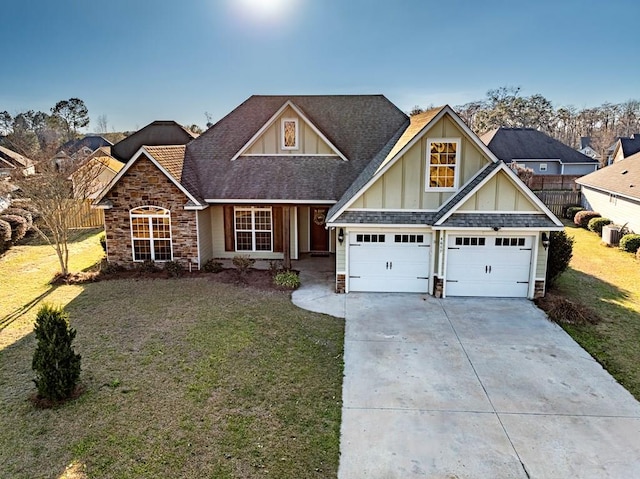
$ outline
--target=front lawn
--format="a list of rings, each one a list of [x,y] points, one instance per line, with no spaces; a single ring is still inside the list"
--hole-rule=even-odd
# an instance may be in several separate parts
[[[0,477],[15,478],[239,478],[266,477],[289,478],[336,477],[339,453],[344,321],[299,309],[291,304],[288,294],[218,283],[205,277],[193,279],[144,280],[118,280],[50,289],[44,284],[25,292],[12,294],[10,303],[2,297],[2,310],[15,313],[0,327]],[[66,305],[77,333],[75,348],[82,356],[82,397],[53,410],[36,410],[28,398],[35,390],[31,365],[35,342],[30,332],[37,303],[24,299],[31,294],[33,300],[44,293],[47,301]],[[11,287],[20,289],[13,281],[22,282],[20,272],[6,263],[18,260],[16,255],[0,258],[0,271],[12,271]],[[24,304],[35,305],[24,314]]]
[[[597,325],[563,325],[564,329],[595,358],[623,385],[640,401],[640,264],[633,255],[614,248],[604,246],[599,236],[592,232],[567,224],[567,233],[575,239],[572,262],[569,269],[557,280],[557,291],[568,298],[590,308],[604,319]]]

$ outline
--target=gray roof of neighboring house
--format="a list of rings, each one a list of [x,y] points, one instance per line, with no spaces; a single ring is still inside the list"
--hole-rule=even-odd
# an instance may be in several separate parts
[[[111,151],[111,155],[118,160],[125,162],[129,161],[138,150],[143,146],[185,145],[198,136],[174,121],[169,120],[167,121],[155,121],[132,134],[112,146]]]
[[[640,152],[637,153],[577,179],[576,183],[601,190],[607,192],[626,196],[640,200]]]
[[[597,165],[598,161],[591,158],[540,131],[530,128],[501,128],[492,130],[479,137],[495,155],[506,163],[516,160],[546,160],[557,159],[565,163],[592,163]]]
[[[516,228],[544,228],[557,229],[558,227],[546,214],[515,214],[493,213],[454,213],[444,221],[441,227],[465,227]]]
[[[408,125],[408,117],[382,95],[331,95],[327,96],[252,96],[187,146],[182,181],[189,190],[206,199],[307,200],[338,201],[366,166],[383,150],[402,127]],[[305,116],[349,161],[344,161],[336,156],[316,157],[293,156],[249,157],[230,161],[288,100],[295,105]]]
[[[101,147],[114,145],[113,143],[101,136],[97,135],[87,135],[85,137],[68,141],[58,148],[58,152],[63,151],[69,155],[72,155],[84,147],[88,147],[92,152]]]
[[[640,134],[635,134],[628,138],[620,138],[620,142],[624,159],[636,153],[640,152]]]
[[[377,211],[345,211],[336,219],[334,223],[341,224],[373,224],[406,225],[432,225],[434,221],[435,212],[399,212]]]

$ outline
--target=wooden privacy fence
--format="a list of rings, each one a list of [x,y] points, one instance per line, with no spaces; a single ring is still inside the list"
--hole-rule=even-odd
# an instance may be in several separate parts
[[[534,175],[528,182],[528,186],[534,191],[541,190],[567,190],[574,191],[578,188],[574,181],[582,175]]]
[[[567,206],[581,205],[581,191],[535,191],[534,192],[542,201],[557,217],[562,218]]]
[[[76,216],[70,219],[70,227],[75,229],[88,228],[99,228],[104,226],[104,211],[101,209],[95,209],[91,208],[92,199],[84,200],[82,207]]]

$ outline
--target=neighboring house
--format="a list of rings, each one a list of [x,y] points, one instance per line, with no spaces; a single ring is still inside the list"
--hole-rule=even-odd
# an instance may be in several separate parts
[[[598,169],[599,162],[581,153],[540,131],[530,128],[498,128],[484,134],[480,138],[496,156],[507,164],[516,163],[521,166],[529,168],[537,175],[585,175]]]
[[[87,135],[86,137],[68,141],[59,147],[58,150],[52,159],[58,169],[73,169],[86,160],[94,151],[104,147],[110,148],[113,144],[108,140],[99,135]]]
[[[134,156],[141,146],[178,145],[183,145],[189,142],[198,136],[185,128],[174,121],[155,121],[130,135],[114,145],[111,150],[111,155],[116,159],[125,163]]]
[[[242,253],[256,259],[289,261],[307,253],[334,254],[336,263],[336,290],[340,292],[362,291],[417,292],[448,296],[477,296],[532,297],[544,295],[549,232],[563,230],[562,224],[501,160],[490,151],[448,105],[410,118],[382,95],[342,96],[252,96],[188,145],[140,147],[93,204],[105,210],[108,261],[131,266],[144,260],[173,261],[200,267],[209,259],[230,259]]]
[[[614,145],[609,164],[620,161],[637,153],[640,152],[640,132],[627,137],[619,137]]]
[[[595,172],[577,179],[576,183],[581,185],[583,205],[588,209],[593,210],[610,219],[616,224],[625,225],[634,232],[640,232],[640,152],[618,161]]]
[[[0,178],[15,176],[17,172],[25,175],[31,175],[35,173],[35,163],[34,161],[7,148],[0,145]]]
[[[597,151],[592,148],[591,143],[591,137],[580,137],[580,148],[577,150],[581,153],[595,160],[600,160],[600,156]]]
[[[82,187],[88,198],[95,199],[99,194],[114,178],[120,170],[124,167],[124,163],[112,157],[110,153],[111,147],[104,146],[97,149],[86,158],[78,169],[71,174],[71,179],[74,185],[74,190],[78,189],[77,182],[89,183]]]

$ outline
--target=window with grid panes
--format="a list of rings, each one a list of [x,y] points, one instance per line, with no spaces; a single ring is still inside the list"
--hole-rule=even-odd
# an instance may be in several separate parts
[[[130,217],[133,257],[134,261],[168,261],[172,260],[171,223],[170,216],[170,211],[163,208],[152,206],[144,206],[130,210]]]
[[[427,143],[426,189],[451,190],[457,188],[457,170],[459,161],[460,145],[460,140],[456,139],[431,139]]]
[[[235,210],[235,227],[236,251],[272,251],[273,238],[272,219],[272,211],[271,207],[237,207]]]

